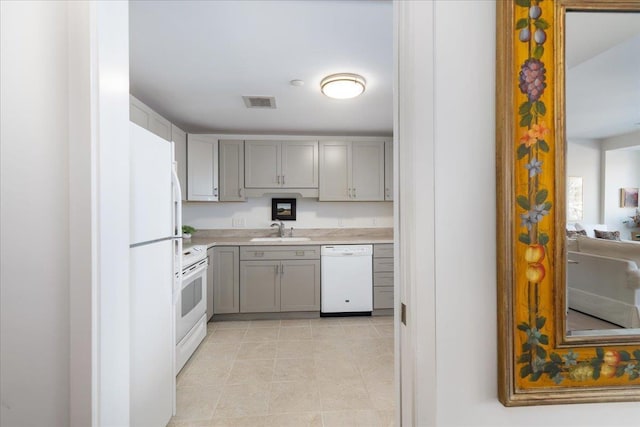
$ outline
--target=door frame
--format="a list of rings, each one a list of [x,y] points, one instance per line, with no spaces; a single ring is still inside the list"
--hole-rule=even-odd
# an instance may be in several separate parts
[[[434,142],[434,104],[414,97],[415,93],[434,94],[434,2],[405,2],[393,0],[394,52],[394,254],[394,295],[394,329],[396,424],[402,426],[436,424],[435,317]],[[127,424],[118,421],[128,420],[128,370],[120,368],[128,358],[128,265],[128,195],[117,191],[129,176],[121,172],[128,162],[127,149],[128,137],[115,144],[110,144],[123,127],[128,125],[128,49],[98,57],[98,47],[104,52],[128,39],[128,2],[90,2],[81,19],[89,23],[87,38],[92,48],[89,68],[93,77],[90,101],[92,151],[89,175],[94,185],[89,194],[78,193],[82,201],[91,205],[92,240],[91,309],[78,314],[78,320],[91,323],[91,377],[89,393],[92,401],[91,425]],[[86,347],[72,350],[72,355],[87,363]],[[406,304],[407,326],[400,322],[400,304]],[[87,295],[72,287],[72,295],[87,301]],[[117,222],[118,232],[115,242],[113,227]],[[109,274],[118,269],[118,277]],[[418,277],[421,281],[419,288],[415,282]],[[72,397],[80,396],[72,391]]]

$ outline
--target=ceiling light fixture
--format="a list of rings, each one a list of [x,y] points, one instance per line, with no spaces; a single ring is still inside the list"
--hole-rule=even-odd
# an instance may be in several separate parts
[[[339,99],[346,99],[356,97],[363,93],[366,87],[366,80],[361,76],[356,74],[346,73],[340,73],[327,76],[320,83],[322,93],[329,97]]]

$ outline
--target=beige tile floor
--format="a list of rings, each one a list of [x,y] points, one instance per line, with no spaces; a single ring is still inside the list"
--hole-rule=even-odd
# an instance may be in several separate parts
[[[393,317],[347,317],[301,320],[226,321],[209,323],[207,336],[177,378],[177,413],[168,426],[174,427],[251,426],[331,427],[336,426],[393,426],[395,401],[393,386]]]

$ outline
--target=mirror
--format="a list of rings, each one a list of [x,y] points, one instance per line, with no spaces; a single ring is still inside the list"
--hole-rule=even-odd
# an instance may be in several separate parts
[[[640,271],[636,271],[639,281],[628,276],[640,264],[640,243],[627,244],[640,231],[630,219],[635,213],[635,207],[621,207],[618,198],[619,189],[630,186],[637,187],[640,181],[640,77],[640,13],[626,13],[591,11],[567,11],[565,18],[564,74],[566,125],[566,165],[567,293],[566,336],[571,337],[587,337],[611,335],[640,335]],[[621,244],[596,239],[594,230],[606,231],[605,236],[622,240]],[[637,258],[635,266],[627,261]],[[578,247],[579,239],[583,244],[583,251]]]
[[[636,265],[615,249],[595,254],[588,251],[589,241],[577,236],[578,251],[568,239],[566,229],[571,224],[598,219],[594,224],[611,223],[608,212],[611,180],[606,170],[611,161],[610,171],[619,170],[617,161],[635,156],[619,135],[592,144],[598,153],[599,179],[580,169],[586,163],[578,157],[587,144],[573,144],[583,133],[595,139],[593,125],[605,116],[619,120],[623,114],[601,104],[601,96],[587,122],[579,123],[580,109],[594,102],[585,100],[612,84],[622,83],[616,71],[609,71],[606,84],[583,77],[586,84],[580,82],[579,64],[584,64],[632,36],[618,35],[617,41],[602,42],[613,33],[620,33],[621,24],[614,24],[615,31],[604,27],[604,20],[640,14],[640,4],[635,0],[596,1],[590,0],[506,0],[497,2],[496,132],[497,136],[497,256],[498,290],[499,399],[505,406],[640,400],[640,337],[633,321],[633,310],[620,310],[624,305],[603,306],[618,296],[629,302],[635,277],[632,267]],[[622,335],[615,329],[575,325],[573,313],[567,314],[569,306],[583,309],[604,308],[605,315],[614,314],[615,325],[630,321]],[[609,284],[619,280],[625,286],[595,301],[585,300],[584,296],[602,284],[593,278],[595,272],[604,275]],[[585,17],[593,20],[586,33],[587,49],[572,49],[571,32],[578,29],[575,18]],[[587,273],[581,270],[590,262],[608,262],[613,259],[620,263],[621,269],[607,264],[591,266]],[[603,199],[593,200],[594,184]],[[599,243],[620,244],[629,242],[614,242],[592,238]],[[596,318],[604,314],[591,312],[590,317]],[[616,211],[615,215],[626,215],[628,211]],[[636,84],[625,93],[639,89]],[[638,96],[634,95],[636,116]]]

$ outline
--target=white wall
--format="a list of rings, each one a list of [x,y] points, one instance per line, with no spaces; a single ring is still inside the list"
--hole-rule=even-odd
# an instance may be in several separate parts
[[[297,198],[297,220],[285,222],[288,227],[292,226],[296,229],[311,228],[363,227],[393,227],[393,204],[389,202],[318,202],[317,199]],[[183,203],[183,223],[193,226],[197,229],[217,229],[232,228],[232,218],[243,219],[245,224],[244,228],[269,228],[271,222],[271,197],[250,198],[247,202],[241,203],[237,202],[199,203]],[[285,195],[276,197],[289,197]]]
[[[52,426],[127,425],[129,404],[128,301],[128,219],[128,2],[4,2],[0,2],[1,25],[0,116],[1,167],[0,334],[0,426]]]
[[[427,25],[415,25],[407,41],[409,45],[424,40],[435,40],[432,47],[419,50],[401,66],[400,86],[413,80],[403,80],[404,76],[420,70],[422,79],[435,79],[435,125],[426,118],[415,124],[415,132],[435,132],[433,151],[435,158],[435,196],[427,189],[415,193],[400,191],[400,214],[404,216],[403,207],[413,207],[417,217],[427,221],[435,214],[435,292],[416,292],[417,305],[426,309],[436,306],[436,323],[417,323],[417,341],[408,345],[428,346],[429,352],[418,354],[415,360],[416,377],[429,379],[420,383],[422,388],[416,396],[417,417],[414,426],[596,426],[637,425],[640,414],[639,403],[593,404],[506,408],[497,399],[495,189],[495,120],[494,103],[495,71],[495,1],[428,2],[435,10],[435,30]],[[413,276],[403,278],[415,289],[428,288],[434,272],[416,269],[416,263],[425,263],[429,260],[415,259],[402,272],[413,272]],[[415,22],[430,22],[431,18],[426,2],[399,2],[400,13],[407,10]],[[426,101],[411,114],[415,117],[430,117],[429,100],[434,96],[426,85],[414,87],[412,96]],[[431,142],[417,135],[399,139],[401,154]],[[430,254],[431,235],[425,234],[416,236],[415,250]],[[414,167],[413,173],[417,182],[429,183],[431,169]],[[435,55],[435,69],[425,73],[418,65],[428,60]],[[435,411],[419,410],[432,407],[435,398]],[[408,113],[400,109],[400,121]],[[435,365],[435,379],[429,374]],[[429,345],[435,335],[436,347]],[[428,151],[423,159],[429,165]]]
[[[60,2],[2,2],[0,3],[1,29],[0,89],[1,99],[1,218],[0,269],[1,285],[0,308],[0,426],[67,426],[69,421],[69,213],[67,79],[67,4]]]
[[[583,219],[575,222],[586,224],[595,224],[600,223],[601,219],[600,211],[601,207],[601,145],[599,140],[569,140],[567,148],[566,171],[567,176],[583,177]]]
[[[619,149],[619,150],[604,151],[604,156],[606,168],[604,180],[604,220],[609,230],[620,230],[623,239],[630,239],[630,229],[622,221],[628,220],[630,216],[634,214],[636,210],[635,208],[626,208],[620,207],[620,189],[628,187],[640,188],[640,150]]]

